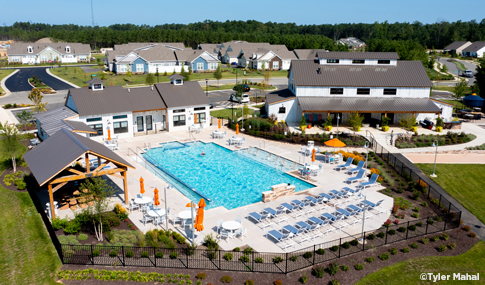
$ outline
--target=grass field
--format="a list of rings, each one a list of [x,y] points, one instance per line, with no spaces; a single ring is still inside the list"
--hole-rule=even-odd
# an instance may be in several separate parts
[[[441,90],[445,91],[454,92],[454,86],[444,86],[438,85],[433,87],[434,90]],[[472,90],[470,86],[467,86],[465,90],[465,94],[470,94],[473,92],[471,92]]]
[[[485,201],[485,195],[482,194],[485,192],[485,185],[483,182],[485,179],[485,165],[481,164],[436,164],[436,178],[431,178],[445,190],[449,194],[459,202],[480,220],[485,223]],[[425,174],[430,175],[433,171],[433,164],[416,164]]]
[[[463,63],[456,61],[451,61],[456,64],[457,68],[462,71],[468,70],[467,69]]]
[[[61,264],[54,247],[39,215],[28,193],[27,192],[21,193],[11,191],[0,186],[0,214],[2,217],[2,223],[0,223],[0,284],[58,284],[54,281],[57,273],[61,266]],[[0,172],[4,171],[9,163],[7,155],[0,147]]]
[[[453,104],[454,106],[454,108],[461,109],[464,107],[466,108],[466,106],[465,106],[460,102],[462,101],[452,100],[448,100],[442,99],[444,100],[439,100],[442,101]]]
[[[241,108],[237,109],[236,108],[237,105],[235,103],[234,109],[224,109],[210,112],[211,116],[218,117],[218,118],[221,117],[227,119],[232,119],[234,116],[234,119],[239,118],[242,116],[242,112]],[[254,114],[254,109],[250,109],[250,113],[251,115]],[[233,117],[232,111],[234,111],[234,115]]]
[[[384,268],[368,275],[355,284],[357,285],[378,284],[397,284],[402,285],[413,284],[444,284],[448,285],[461,284],[483,284],[483,281],[466,281],[452,280],[453,273],[459,273],[463,274],[467,273],[472,274],[480,273],[480,280],[483,280],[485,261],[483,257],[485,254],[485,241],[480,241],[464,254],[458,256],[442,257],[426,257],[416,258],[401,262]],[[427,273],[451,275],[450,280],[433,282],[428,280],[420,281],[420,273]]]
[[[15,70],[11,69],[13,70],[0,70],[0,81],[4,79],[7,76],[15,71]],[[4,90],[0,87],[0,96],[4,94]]]

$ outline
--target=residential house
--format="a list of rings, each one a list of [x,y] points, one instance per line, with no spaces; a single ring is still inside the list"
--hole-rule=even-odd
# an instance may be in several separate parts
[[[365,47],[365,42],[355,37],[349,37],[347,38],[342,38],[338,40],[338,43],[343,45],[347,45],[349,49],[357,49]]]
[[[34,64],[54,62],[69,63],[89,62],[91,57],[91,49],[89,44],[71,43],[17,43],[10,46],[10,47],[7,51],[8,61],[9,63],[30,64]]]
[[[177,74],[170,77],[172,82],[156,84],[150,87],[130,88],[126,89],[119,86],[104,86],[104,82],[96,78],[89,80],[89,87],[70,89],[66,98],[64,111],[69,126],[73,120],[79,124],[70,127],[75,131],[95,130],[88,135],[96,139],[107,137],[109,128],[112,135],[122,138],[168,131],[185,130],[191,125],[199,124],[204,128],[208,123],[210,103],[198,82],[184,82],[183,77]],[[44,129],[47,124],[41,116],[37,125]],[[56,129],[63,128],[65,124],[60,120],[56,120]],[[51,116],[57,110],[49,110],[44,116]],[[90,127],[89,129],[81,128],[80,122]],[[39,133],[42,133],[42,129],[38,129]],[[63,118],[62,114],[56,116]],[[53,129],[54,125],[48,128]],[[40,138],[45,139],[46,135]],[[47,131],[48,135],[52,133]]]
[[[350,114],[357,111],[364,116],[366,122],[378,124],[384,116],[388,117],[391,123],[397,123],[402,115],[413,115],[418,121],[426,118],[433,119],[438,116],[450,121],[452,114],[452,105],[444,102],[430,99],[430,90],[432,84],[421,62],[417,61],[399,61],[398,53],[356,52],[317,52],[317,60],[298,60],[292,61],[288,78],[288,92],[267,95],[266,108],[267,114],[276,114],[279,120],[285,120],[291,123],[298,124],[303,114],[309,123],[321,122],[331,115],[335,124],[337,116],[341,118],[340,122],[344,122],[348,119]]]
[[[451,44],[445,47],[443,51],[446,53],[455,54],[461,55],[463,50],[464,49],[468,47],[473,44],[469,41],[456,41]]]
[[[463,49],[462,54],[463,56],[470,57],[484,58],[485,48],[485,41],[477,41],[479,42],[475,42],[467,47]]]
[[[192,50],[188,49],[181,51],[176,51],[175,54],[178,61],[183,62],[186,67],[190,66],[193,72],[197,73],[203,71],[212,71],[216,70],[219,64],[218,57],[213,55],[206,51],[200,50]]]
[[[245,48],[241,50],[238,56],[238,67],[245,67],[253,69],[262,69],[283,70],[287,70],[290,66],[291,60],[296,60],[297,58],[294,53],[290,51],[283,45],[270,45],[269,48],[260,48],[256,46],[245,47]]]
[[[319,52],[326,52],[329,50],[321,49],[295,49],[293,51],[297,58],[301,60],[304,59],[316,59],[318,51]]]
[[[268,43],[257,43],[237,42],[232,42],[225,45],[225,46],[220,52],[221,56],[220,57],[221,62],[226,64],[237,65],[238,63],[238,58],[237,58],[241,50],[248,49],[252,49],[254,50],[260,48],[267,48],[269,49],[270,44]]]

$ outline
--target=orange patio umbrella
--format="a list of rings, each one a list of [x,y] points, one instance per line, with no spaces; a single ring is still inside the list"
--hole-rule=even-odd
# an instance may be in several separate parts
[[[108,136],[107,140],[111,140],[111,133],[109,127],[107,131],[108,132]]]
[[[154,193],[154,205],[158,206],[159,204],[160,206],[159,197],[158,192],[159,194],[159,192],[157,188],[155,188]]]
[[[143,194],[145,193],[144,185],[144,181],[142,177],[140,177],[140,193]]]
[[[312,152],[312,156],[311,161],[314,162],[315,160],[315,151],[316,153],[315,148],[313,148]]]
[[[239,124],[236,124],[236,134],[239,134]]]
[[[205,228],[203,226],[204,212],[204,208],[206,205],[205,201],[202,197],[198,205],[199,206],[196,217],[194,227],[196,230],[200,232],[201,231]]]
[[[346,146],[345,143],[344,143],[338,139],[336,138],[334,138],[330,140],[325,142],[325,145],[333,147],[342,147]]]
[[[218,127],[220,130],[221,126],[221,119],[218,119]]]

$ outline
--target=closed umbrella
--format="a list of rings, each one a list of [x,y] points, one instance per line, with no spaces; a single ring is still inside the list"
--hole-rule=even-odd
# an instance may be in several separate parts
[[[160,206],[159,197],[158,192],[159,194],[159,192],[157,188],[155,188],[154,193],[154,205],[158,206],[159,204]]]
[[[312,164],[315,160],[315,151],[316,153],[315,148],[313,148],[312,153],[312,159],[311,157]]]
[[[236,134],[239,134],[239,124],[236,124]]]
[[[142,177],[140,177],[140,193],[143,195],[145,192],[144,185],[144,181]]]
[[[107,140],[109,140],[110,142],[111,138],[111,133],[109,127],[107,131],[108,132],[108,136]]]
[[[205,228],[203,226],[204,212],[204,208],[206,205],[205,201],[203,198],[199,201],[197,215],[195,221],[194,228],[198,231],[200,232],[201,231]]]
[[[220,130],[221,126],[221,120],[219,117],[218,122],[218,127]]]

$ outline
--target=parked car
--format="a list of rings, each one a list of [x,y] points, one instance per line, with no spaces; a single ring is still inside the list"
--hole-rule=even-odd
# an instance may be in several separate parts
[[[231,94],[230,98],[229,100],[234,102],[245,103],[249,103],[250,99],[249,101],[249,95],[247,94],[242,94],[241,98],[240,99],[239,101],[238,98],[234,95],[236,94]]]
[[[233,90],[238,90],[236,89],[240,86],[242,86],[243,90],[243,92],[248,92],[250,91],[250,87],[248,85],[244,84],[239,84],[235,86],[234,86]]]
[[[462,76],[471,78],[472,76],[473,78],[473,74],[472,71],[468,70],[466,70],[462,72]]]
[[[214,103],[210,100],[210,108],[211,110],[214,106]]]

